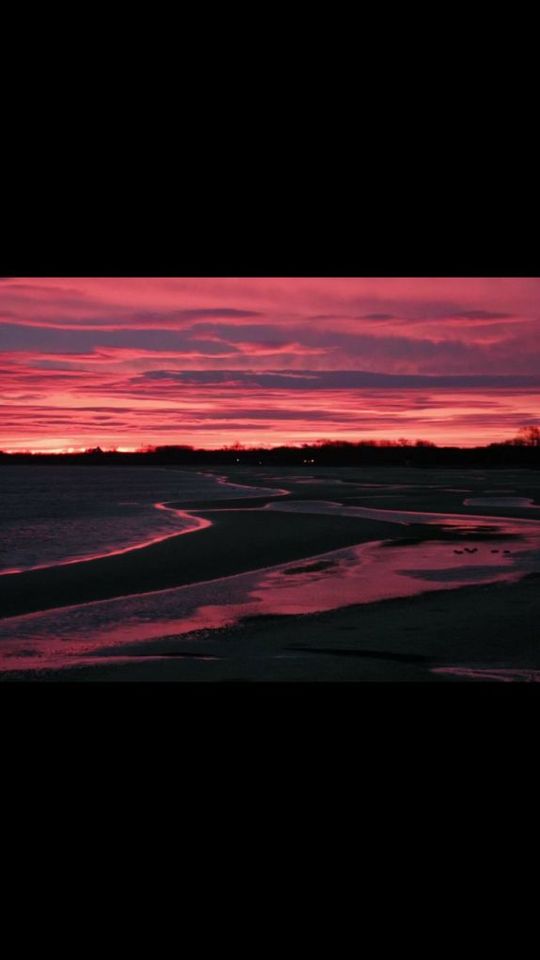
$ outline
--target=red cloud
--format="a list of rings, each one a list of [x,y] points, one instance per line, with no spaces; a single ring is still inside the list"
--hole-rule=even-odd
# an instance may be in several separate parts
[[[53,279],[9,279],[0,285],[0,397],[3,405],[0,421],[0,447],[57,445],[68,438],[69,444],[138,446],[159,434],[161,442],[185,442],[215,446],[234,441],[239,430],[244,442],[255,442],[260,431],[267,442],[300,442],[325,435],[347,438],[409,436],[469,444],[507,438],[521,424],[539,416],[538,389],[467,389],[457,381],[451,390],[339,387],[339,371],[358,370],[407,374],[531,374],[540,369],[539,279],[532,278],[246,278],[71,278]],[[178,372],[215,371],[215,382],[181,382]],[[281,386],[257,380],[257,374],[280,365]],[[336,371],[336,388],[322,388],[316,383],[318,371]],[[291,377],[290,388],[281,381]]]

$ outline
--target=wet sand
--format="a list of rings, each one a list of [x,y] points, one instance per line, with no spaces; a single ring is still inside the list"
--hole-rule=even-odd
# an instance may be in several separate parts
[[[517,583],[476,586],[354,606],[323,613],[300,616],[253,617],[233,627],[125,647],[119,655],[62,670],[43,670],[32,679],[72,681],[292,681],[324,682],[339,681],[412,681],[455,682],[502,679],[529,681],[540,679],[540,645],[538,627],[540,619],[540,575],[532,574]]]
[[[212,521],[212,526],[189,534],[181,534],[150,546],[101,559],[0,577],[0,617],[6,617],[96,600],[136,594],[213,579],[319,554],[334,549],[368,541],[405,536],[408,529],[395,523],[343,517],[228,510],[221,512],[199,510],[197,514]]]
[[[539,573],[531,573],[518,582],[471,586],[361,604],[315,614],[254,616],[232,626],[123,645],[106,657],[93,657],[68,668],[21,672],[18,679],[122,681],[156,680],[165,681],[451,681],[483,678],[537,680],[540,676],[538,629],[540,610]],[[415,544],[425,540],[467,539],[468,533],[432,523],[401,523],[366,517],[286,512],[265,508],[269,496],[241,501],[192,501],[175,504],[212,523],[209,527],[120,555],[0,577],[0,618],[196,583],[299,560],[303,569],[312,558],[332,550],[376,540]],[[532,519],[530,510],[523,506],[480,509],[463,501],[499,481],[509,487],[508,494],[526,495],[539,501],[538,474],[501,472],[500,477],[450,474],[445,487],[441,474],[398,471],[342,471],[294,486],[291,494],[279,497],[280,506],[290,499],[336,501],[351,507],[458,513],[462,516],[485,514]],[[239,471],[231,480],[246,480],[278,490],[287,485],[286,471],[271,478]]]

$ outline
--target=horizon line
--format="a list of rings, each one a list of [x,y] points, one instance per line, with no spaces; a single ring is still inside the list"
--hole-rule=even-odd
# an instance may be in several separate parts
[[[239,442],[218,447],[198,447],[180,442],[169,444],[143,444],[135,447],[121,446],[107,448],[74,446],[47,449],[17,448],[0,448],[0,456],[58,456],[125,455],[149,455],[170,452],[197,453],[232,453],[236,451],[244,453],[269,453],[280,450],[314,450],[326,448],[356,448],[360,447],[416,449],[453,449],[466,450],[485,449],[495,446],[540,447],[540,427],[536,425],[528,425],[520,429],[518,434],[508,439],[467,446],[459,444],[441,444],[434,441],[420,438],[410,439],[405,437],[394,440],[383,439],[347,440],[324,438],[309,442],[287,443],[270,446],[258,445],[245,445]],[[529,440],[519,436],[519,433],[526,434],[530,430]]]

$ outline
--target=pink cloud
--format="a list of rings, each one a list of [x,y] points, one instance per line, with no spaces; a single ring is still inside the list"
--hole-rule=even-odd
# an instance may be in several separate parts
[[[60,439],[127,446],[150,442],[159,434],[161,441],[214,445],[235,441],[240,431],[244,442],[254,442],[259,430],[268,442],[300,442],[324,435],[357,439],[362,437],[404,435],[468,444],[507,438],[521,424],[539,416],[538,387],[504,389],[499,385],[473,390],[463,386],[464,374],[533,374],[540,369],[540,281],[536,278],[41,278],[21,278],[0,283],[0,400],[3,404],[0,426],[0,446],[58,445]],[[455,376],[454,388],[353,388],[342,371]],[[181,382],[182,373],[216,372],[215,382]],[[334,371],[336,387],[321,388],[317,375]],[[279,366],[280,386],[256,378],[263,372],[271,374]]]

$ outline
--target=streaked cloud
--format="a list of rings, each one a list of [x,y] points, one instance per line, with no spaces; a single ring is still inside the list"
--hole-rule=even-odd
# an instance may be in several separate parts
[[[154,441],[217,445],[232,442],[296,442],[334,435],[348,439],[403,436],[468,444],[508,438],[521,424],[537,422],[540,414],[540,280],[536,278],[134,278],[3,278],[0,287],[0,448],[57,448],[61,437],[72,445],[136,446]]]

